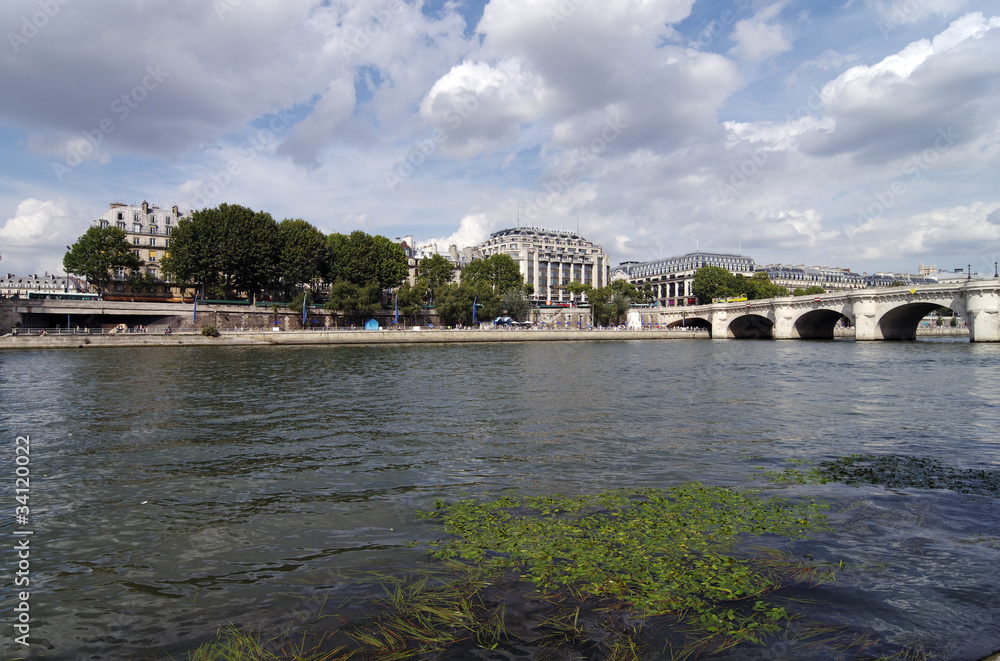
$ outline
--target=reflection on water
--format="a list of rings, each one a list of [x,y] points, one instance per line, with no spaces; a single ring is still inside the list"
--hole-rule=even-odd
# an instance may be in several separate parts
[[[39,557],[32,567],[34,652],[57,658],[117,658],[146,649],[189,650],[228,621],[278,624],[317,609],[324,595],[348,593],[359,571],[407,569],[421,558],[406,543],[439,533],[412,515],[438,498],[548,492],[587,493],[622,487],[664,487],[692,480],[721,485],[754,485],[753,472],[784,467],[790,458],[814,461],[864,451],[930,456],[966,469],[1000,465],[996,433],[1000,416],[1000,347],[965,343],[722,342],[672,341],[370,347],[136,349],[0,353],[0,421],[8,460],[16,434],[32,435],[32,527]],[[895,639],[931,641],[951,659],[975,658],[978,649],[999,648],[997,559],[1000,524],[995,499],[953,493],[832,486],[767,487],[830,498],[841,524],[835,535],[803,544],[800,552],[847,564],[836,583],[818,589],[824,604],[816,612]],[[4,600],[2,620],[11,622],[13,602]],[[9,536],[14,522],[4,519],[0,531]],[[5,637],[3,654],[19,652]]]

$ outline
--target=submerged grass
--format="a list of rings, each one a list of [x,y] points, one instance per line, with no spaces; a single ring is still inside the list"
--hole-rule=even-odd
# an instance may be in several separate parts
[[[842,566],[819,562],[774,549],[775,541],[799,539],[828,527],[821,506],[811,501],[785,499],[695,483],[667,489],[621,490],[586,496],[504,497],[489,501],[438,502],[433,510],[418,515],[441,526],[445,536],[428,545],[427,552],[440,562],[440,569],[406,577],[379,576],[383,594],[366,603],[363,616],[341,624],[317,645],[293,647],[233,628],[221,633],[217,643],[200,648],[189,661],[318,661],[465,658],[602,659],[612,661],[637,661],[650,658],[691,659],[723,654],[732,648],[790,645],[850,650],[858,658],[890,658],[873,654],[877,642],[839,629],[801,623],[785,609],[796,600],[782,591],[792,586],[799,595],[810,586],[833,580]],[[921,658],[919,652],[894,650],[895,658]]]
[[[851,485],[868,484],[891,488],[949,489],[961,493],[1000,496],[1000,470],[974,469],[957,469],[933,458],[891,454],[869,454],[851,454],[851,455],[821,462],[817,465],[804,469],[791,467],[778,471],[764,471],[763,476],[770,481],[781,484],[819,484],[835,482]],[[800,461],[793,464],[806,463]]]

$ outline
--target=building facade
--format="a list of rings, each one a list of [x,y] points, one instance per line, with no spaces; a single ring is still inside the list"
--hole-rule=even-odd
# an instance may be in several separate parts
[[[818,286],[829,292],[867,287],[865,276],[852,272],[848,269],[832,267],[822,267],[818,266],[808,267],[801,265],[792,266],[781,264],[771,264],[757,269],[767,273],[771,282],[777,285],[786,287],[791,291],[798,288],[804,289],[814,286]]]
[[[610,262],[602,247],[586,240],[573,232],[531,227],[500,230],[491,234],[489,239],[475,248],[484,258],[497,254],[508,254],[518,265],[525,282],[534,287],[534,301],[550,304],[581,302],[580,298],[565,291],[565,286],[574,281],[591,285],[594,289],[607,286],[610,282]]]
[[[42,276],[35,274],[20,276],[8,273],[4,277],[0,277],[0,298],[27,298],[31,295],[48,295],[57,296],[65,294],[79,295],[89,292],[86,283],[81,279],[74,276],[58,275],[46,273]]]
[[[641,289],[647,285],[651,287],[654,303],[663,306],[676,306],[693,305],[697,302],[692,290],[694,276],[697,270],[706,266],[716,266],[746,277],[752,277],[755,271],[755,264],[753,258],[736,254],[699,252],[694,252],[680,256],[647,262],[624,262],[615,269],[612,279],[625,279]]]
[[[144,202],[138,206],[115,202],[110,204],[110,209],[92,222],[99,227],[116,227],[125,231],[128,243],[133,246],[133,252],[144,262],[143,270],[158,282],[156,289],[158,293],[165,293],[164,277],[160,263],[169,253],[170,235],[181,219],[190,216],[192,212],[181,212],[176,205],[169,209],[163,209]],[[109,288],[112,292],[122,292],[127,288],[126,281],[129,274],[120,271],[115,273]]]

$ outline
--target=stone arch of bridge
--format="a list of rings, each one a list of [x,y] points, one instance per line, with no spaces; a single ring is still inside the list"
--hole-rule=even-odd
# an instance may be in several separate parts
[[[802,339],[833,339],[836,324],[843,320],[853,325],[853,320],[839,310],[825,309],[818,309],[805,312],[796,319],[793,325],[793,336]]]
[[[701,317],[695,317],[693,316],[680,319],[667,324],[667,328],[681,328],[686,327],[690,328],[707,329],[711,332],[711,324],[709,320]]]
[[[774,335],[774,322],[770,319],[764,316],[750,313],[752,314],[744,314],[734,318],[728,323],[728,336],[735,339],[773,339]]]
[[[968,324],[969,320],[965,306],[958,301],[951,300],[943,302],[907,302],[888,309],[877,320],[882,339],[889,340],[915,340],[917,329],[921,320],[928,314],[943,307],[953,310]]]

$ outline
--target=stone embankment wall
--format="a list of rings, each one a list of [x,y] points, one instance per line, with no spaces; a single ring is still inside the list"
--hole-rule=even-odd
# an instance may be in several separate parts
[[[0,336],[0,348],[83,348],[141,346],[270,345],[412,344],[445,343],[551,341],[619,341],[629,340],[708,339],[708,331],[626,330],[426,330],[382,330],[376,331],[350,330],[332,331],[224,332],[217,338],[203,336],[198,333],[175,333],[170,335],[146,333],[110,334],[61,334],[42,337],[36,335]]]

